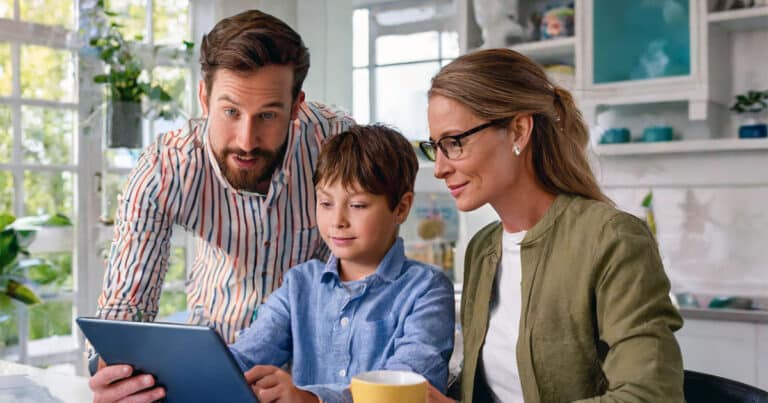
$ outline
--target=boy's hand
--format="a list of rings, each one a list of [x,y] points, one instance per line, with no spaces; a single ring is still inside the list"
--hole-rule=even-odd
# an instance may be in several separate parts
[[[312,393],[296,388],[292,381],[291,375],[281,369],[274,366],[264,365],[258,365],[253,367],[245,373],[245,379],[251,386],[254,393],[261,403],[316,403],[320,402],[319,398]]]
[[[427,402],[430,403],[456,403],[456,401],[452,399],[447,397],[440,392],[435,387],[428,383],[428,387]]]

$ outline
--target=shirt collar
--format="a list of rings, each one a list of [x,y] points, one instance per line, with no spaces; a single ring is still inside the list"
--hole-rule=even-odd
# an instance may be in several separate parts
[[[377,277],[387,282],[391,282],[397,279],[403,271],[406,258],[404,251],[404,242],[402,238],[398,237],[383,258],[377,267],[376,271],[367,279]],[[324,268],[321,278],[321,282],[324,282],[331,278],[335,278],[340,281],[338,270],[338,259],[332,253]]]

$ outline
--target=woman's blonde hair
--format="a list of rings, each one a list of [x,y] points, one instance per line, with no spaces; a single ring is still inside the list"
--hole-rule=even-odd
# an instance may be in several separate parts
[[[468,108],[478,117],[492,121],[509,122],[515,115],[530,114],[533,119],[533,129],[529,145],[531,149],[534,172],[539,183],[549,192],[556,194],[572,194],[613,204],[611,200],[602,192],[588,162],[586,151],[589,140],[589,131],[569,91],[557,86],[550,81],[541,67],[523,55],[508,49],[487,49],[463,55],[442,68],[432,80],[429,97],[439,95],[455,100]]]

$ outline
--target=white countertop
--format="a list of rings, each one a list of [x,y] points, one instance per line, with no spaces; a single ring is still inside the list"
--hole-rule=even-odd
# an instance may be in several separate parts
[[[69,403],[80,403],[92,401],[93,397],[88,385],[88,378],[64,374],[52,371],[6,361],[0,359],[0,401],[10,403],[24,403],[28,402],[41,403],[58,402]]]

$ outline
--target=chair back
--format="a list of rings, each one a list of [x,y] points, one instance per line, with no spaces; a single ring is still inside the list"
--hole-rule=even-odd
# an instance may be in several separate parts
[[[687,403],[768,403],[768,392],[746,384],[717,376],[688,370],[684,370],[684,393]]]

